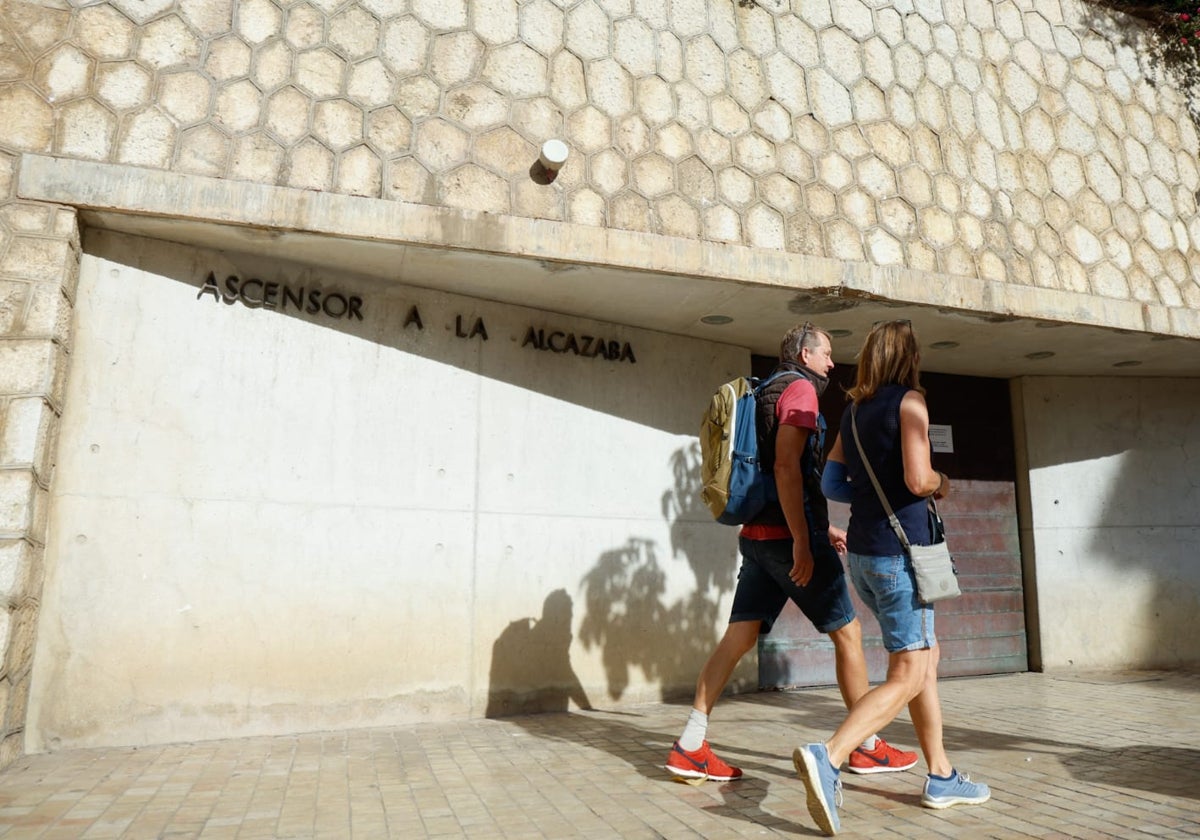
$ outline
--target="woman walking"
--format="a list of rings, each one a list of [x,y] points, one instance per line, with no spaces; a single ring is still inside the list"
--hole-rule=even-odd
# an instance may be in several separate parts
[[[907,703],[928,770],[921,804],[934,809],[989,800],[990,788],[956,771],[944,749],[942,731],[942,716],[936,680],[939,650],[934,632],[934,608],[919,601],[912,567],[863,464],[864,453],[912,545],[932,543],[928,497],[943,498],[950,492],[949,478],[931,467],[928,412],[919,378],[919,345],[908,320],[877,323],[867,336],[858,361],[857,378],[821,483],[826,498],[852,504],[847,540],[849,574],[861,598],[878,619],[889,658],[887,680],[859,699],[829,741],[799,747],[794,753],[795,766],[806,787],[809,812],[825,834],[835,835],[839,828],[840,766],[865,737],[887,726]],[[856,426],[862,454],[850,430]]]

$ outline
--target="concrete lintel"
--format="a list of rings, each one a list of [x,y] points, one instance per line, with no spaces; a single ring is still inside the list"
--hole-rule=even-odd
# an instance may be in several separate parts
[[[582,225],[243,182],[111,164],[24,154],[20,161],[17,190],[19,198],[69,205],[86,210],[335,237],[401,247],[410,245],[721,282],[739,286],[889,301],[1007,319],[1020,318],[1200,338],[1200,314],[1191,310],[1109,298],[1072,291],[1027,286],[863,262],[851,262],[766,249]]]

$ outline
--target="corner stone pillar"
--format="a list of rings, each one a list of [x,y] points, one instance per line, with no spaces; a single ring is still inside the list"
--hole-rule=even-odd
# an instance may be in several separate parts
[[[10,200],[11,188],[0,191],[0,769],[23,754],[24,734],[42,582],[49,497],[69,354],[74,300],[80,260],[80,240],[77,215],[72,208]],[[12,159],[0,156],[0,181],[11,184]]]

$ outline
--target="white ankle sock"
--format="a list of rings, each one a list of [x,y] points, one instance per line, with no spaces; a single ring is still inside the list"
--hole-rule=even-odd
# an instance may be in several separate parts
[[[873,734],[862,742],[861,748],[868,751],[874,750],[877,746],[878,736]]]
[[[682,749],[690,752],[699,749],[705,739],[708,722],[708,715],[693,708],[690,714],[682,734],[679,739],[679,743]]]

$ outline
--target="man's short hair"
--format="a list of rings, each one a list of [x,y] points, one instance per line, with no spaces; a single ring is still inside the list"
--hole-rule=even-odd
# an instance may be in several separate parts
[[[780,347],[780,360],[786,362],[801,363],[801,352],[803,348],[813,349],[819,346],[821,336],[831,343],[831,337],[827,331],[815,326],[809,321],[791,328],[782,339]]]

